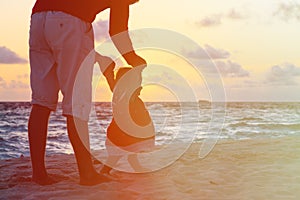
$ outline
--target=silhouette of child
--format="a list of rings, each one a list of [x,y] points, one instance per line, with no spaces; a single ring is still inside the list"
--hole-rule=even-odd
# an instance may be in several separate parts
[[[133,152],[133,154],[129,153],[128,157],[128,161],[133,169],[137,172],[146,170],[141,166],[138,160],[136,153],[150,150],[154,147],[155,139],[155,133],[153,123],[148,111],[146,108],[144,103],[139,96],[142,88],[141,86],[134,91],[129,100],[129,112],[133,122],[134,122],[139,126],[144,126],[151,125],[151,137],[135,137],[124,132],[117,124],[114,118],[112,120],[107,130],[106,146],[108,154],[107,165],[104,165],[100,173],[109,173],[113,169],[109,166],[114,166],[122,157],[127,154],[123,152]],[[117,71],[115,85],[125,73],[129,72],[132,68],[126,67],[121,68]]]

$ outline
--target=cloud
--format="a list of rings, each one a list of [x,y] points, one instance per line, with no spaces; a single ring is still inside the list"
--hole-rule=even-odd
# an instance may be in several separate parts
[[[29,62],[26,59],[22,58],[14,52],[4,46],[0,46],[0,64],[25,64]]]
[[[182,55],[183,55],[190,59],[194,60],[199,70],[204,73],[208,75],[209,74],[214,74],[219,73],[224,77],[249,77],[250,73],[241,66],[241,65],[230,60],[228,60],[230,57],[230,53],[227,50],[215,48],[209,45],[205,45],[205,47],[203,48],[197,48],[196,50],[188,51],[184,49],[183,48]],[[225,59],[228,59],[226,60],[228,61],[221,61]],[[218,70],[215,70],[217,66]]]
[[[282,20],[287,21],[291,20],[292,19],[297,19],[295,20],[300,21],[300,3],[294,2],[291,2],[287,3],[283,3],[279,4],[278,8],[277,9],[274,13],[274,16],[277,16],[281,18]]]
[[[300,84],[300,67],[293,64],[287,63],[286,63],[279,65],[275,65],[271,67],[263,74],[257,74],[256,76],[252,76],[245,79],[241,80],[243,82],[237,83],[239,82],[235,82],[235,84],[230,86],[230,87],[239,88],[248,87],[246,88],[255,87],[263,87],[267,86],[271,87],[278,86],[299,86]],[[220,72],[221,70],[219,66]]]
[[[29,74],[22,74],[24,75],[19,75],[16,77],[20,80],[21,79],[25,79],[25,80],[29,78]]]
[[[5,88],[7,85],[5,81],[1,76],[0,78],[0,88]]]
[[[189,51],[183,50],[183,55],[184,55],[190,58],[201,59],[226,59],[230,57],[230,53],[227,51],[222,49],[218,49],[213,47],[209,45],[205,45],[204,49],[200,48],[197,49],[193,51]]]
[[[242,66],[240,64],[233,62],[229,60],[227,62],[221,61],[216,61],[215,63],[220,72],[222,76],[227,77],[248,77],[250,75],[248,71],[242,68]]]
[[[229,19],[234,19],[232,20],[241,19],[245,19],[246,18],[245,15],[242,14],[234,9],[232,9],[227,13],[226,17]]]
[[[261,81],[257,80],[253,80],[247,79],[248,80],[244,80],[243,83],[246,87],[261,87],[262,85]],[[241,87],[241,85],[236,86],[239,87]]]
[[[101,42],[107,40],[109,37],[109,21],[107,20],[101,20],[100,18],[100,20],[93,23],[93,24],[95,39],[97,42]]]
[[[18,89],[29,88],[29,85],[25,83],[18,80],[14,80],[10,81],[10,83],[8,84],[8,88],[11,89]]]
[[[199,27],[210,27],[217,26],[221,25],[224,19],[235,20],[241,20],[246,18],[246,16],[242,14],[235,9],[231,9],[226,13],[212,14],[214,15],[207,16],[200,20],[196,22],[196,25]]]
[[[216,15],[214,15],[208,16],[204,18],[197,22],[196,23],[197,26],[202,27],[209,27],[216,26],[222,24],[222,15],[218,14]]]
[[[209,45],[205,45],[205,49],[209,56],[213,59],[224,59],[229,58],[230,54],[228,51],[221,49],[217,49]]]
[[[283,84],[288,85],[297,85],[297,83],[296,78],[300,77],[300,67],[296,66],[293,64],[288,63],[284,63],[284,64],[272,66],[268,72],[267,74],[267,78],[266,83],[269,84],[274,84],[279,85]]]
[[[26,88],[25,89],[29,88],[29,85],[23,82],[19,79],[20,80],[11,80],[10,82],[6,81],[1,77],[0,78],[0,88],[7,89],[22,89]],[[27,75],[26,74],[21,76],[21,79],[23,79],[27,76],[29,75]]]

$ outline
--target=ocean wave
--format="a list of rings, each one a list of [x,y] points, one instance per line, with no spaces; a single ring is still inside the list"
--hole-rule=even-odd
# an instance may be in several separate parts
[[[256,126],[258,126],[263,129],[275,130],[279,131],[277,130],[286,130],[295,131],[299,131],[300,134],[300,124],[259,124]]]
[[[158,110],[163,108],[164,107],[163,104],[157,103],[146,103],[147,109],[152,110]]]
[[[227,126],[235,128],[238,127],[245,127],[250,125],[246,122],[237,122],[239,123],[230,124]]]
[[[9,124],[11,125],[6,125],[0,126],[0,129],[4,132],[10,133],[11,132],[27,132],[27,125],[22,125],[24,124],[19,125],[13,124]]]
[[[48,136],[48,140],[51,141],[61,141],[66,139],[67,138],[67,134],[65,133],[61,133],[57,134],[54,135],[50,134]]]
[[[262,121],[263,119],[262,118],[254,117],[244,117],[237,120],[242,121]]]
[[[271,131],[276,131],[276,132],[285,130],[286,131],[296,131],[300,133],[300,124],[273,124],[253,123],[241,122],[237,122],[239,123],[230,124],[226,127],[230,129],[229,130],[232,128],[236,129],[238,128],[249,129],[249,131],[254,128],[257,130],[267,130],[273,132]]]
[[[254,139],[262,137],[273,137],[300,134],[300,103],[229,103],[226,113],[226,120],[221,135],[219,135],[219,129],[223,124],[223,120],[216,120],[212,114],[211,110],[200,109],[198,105],[194,106],[182,106],[177,102],[173,103],[155,102],[147,102],[146,104],[154,123],[157,134],[157,142],[161,144],[170,143],[174,137],[185,138],[184,134],[176,135],[184,126],[184,133],[187,134],[196,134],[197,138],[210,138],[214,137],[223,138],[232,138],[236,140],[241,140],[247,138]],[[14,156],[29,153],[27,134],[27,123],[31,107],[29,103],[2,103],[0,105],[0,159],[9,156]],[[58,112],[51,113],[48,130],[48,140],[47,153],[62,153],[71,151],[66,128],[65,118],[61,116],[61,106],[59,103]],[[106,128],[110,122],[112,115],[110,102],[95,103],[95,109],[92,114],[89,124],[91,143],[99,145],[105,138]],[[198,118],[191,114],[192,109],[199,109],[201,113]],[[215,108],[214,114],[218,115],[223,113],[223,106],[219,108]]]

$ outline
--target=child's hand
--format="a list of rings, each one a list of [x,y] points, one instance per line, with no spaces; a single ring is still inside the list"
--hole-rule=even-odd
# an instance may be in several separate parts
[[[112,92],[115,84],[114,75],[114,69],[116,64],[115,63],[110,57],[100,55],[100,54],[96,52],[96,54],[95,61],[98,62],[101,71],[106,78],[107,81],[111,90]]]
[[[115,63],[110,57],[104,56],[96,52],[95,59],[95,61],[99,64],[101,72],[104,74],[109,72],[110,70],[110,72],[114,70],[115,64]]]

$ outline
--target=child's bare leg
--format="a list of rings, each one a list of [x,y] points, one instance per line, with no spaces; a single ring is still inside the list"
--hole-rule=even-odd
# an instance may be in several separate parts
[[[138,158],[137,154],[129,154],[128,157],[128,161],[131,166],[135,171],[136,172],[138,173],[147,172],[150,170],[146,168],[141,165],[138,159]]]
[[[101,173],[107,173],[107,174],[113,169],[111,168],[117,164],[117,163],[121,158],[121,156],[108,156],[108,158],[100,172]]]

